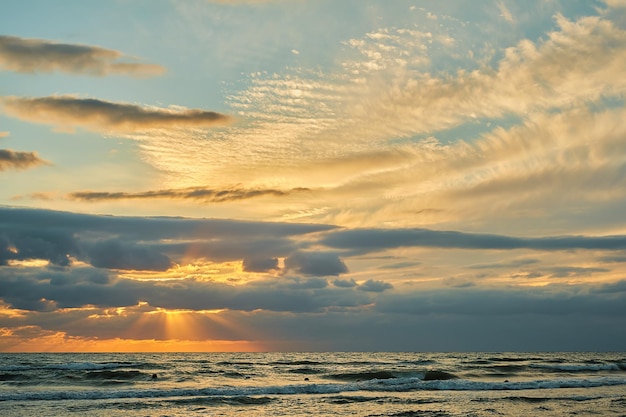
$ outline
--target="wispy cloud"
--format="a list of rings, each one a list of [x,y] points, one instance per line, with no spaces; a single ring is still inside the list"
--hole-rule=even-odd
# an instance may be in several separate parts
[[[27,152],[15,151],[8,149],[0,149],[0,171],[4,171],[10,169],[16,169],[16,170],[32,168],[37,166],[50,164],[48,162],[42,159],[34,152]]]
[[[228,97],[234,111],[245,123],[206,135],[184,135],[186,149],[172,145],[184,137],[174,134],[152,137],[136,135],[146,161],[162,171],[172,173],[169,184],[184,182],[189,186],[205,183],[220,185],[226,177],[231,183],[262,184],[279,184],[287,188],[299,187],[337,189],[337,199],[318,221],[331,222],[373,223],[397,214],[392,221],[407,221],[406,213],[430,213],[410,219],[444,219],[484,213],[486,207],[494,211],[510,200],[500,198],[503,192],[515,200],[530,199],[548,209],[558,196],[575,200],[576,195],[551,192],[557,187],[562,190],[582,173],[594,195],[620,192],[613,185],[623,172],[618,161],[623,152],[614,129],[622,132],[621,110],[597,113],[586,108],[591,103],[599,105],[625,91],[626,32],[609,20],[596,16],[572,20],[556,15],[557,28],[538,41],[523,40],[501,51],[501,59],[485,62],[477,60],[473,71],[437,72],[430,58],[435,48],[451,48],[443,34],[409,29],[381,29],[345,42],[346,53],[340,67],[326,71],[287,70],[282,74],[251,76],[249,87]],[[459,133],[448,144],[435,138],[461,127],[488,132],[491,122],[504,125],[476,138]],[[375,195],[386,196],[366,201],[358,207],[343,202],[346,195]],[[586,167],[582,157],[585,146],[598,159]],[[318,201],[310,201],[298,210],[319,209]],[[575,160],[567,170],[554,162]],[[498,200],[472,205],[476,199],[459,196]],[[579,193],[580,199],[588,199],[591,194]],[[593,133],[594,143],[584,139]],[[609,122],[605,130],[599,119]],[[451,55],[467,51],[449,50]],[[516,188],[504,186],[518,181]],[[575,122],[577,129],[566,127]]]
[[[137,77],[143,77],[159,75],[165,72],[165,68],[160,65],[139,63],[137,60],[118,51],[95,46],[60,43],[39,39],[22,38],[13,36],[0,35],[0,68],[21,73],[34,73],[41,72],[46,73],[58,71],[69,73],[100,76],[121,74]]]
[[[501,1],[497,3],[497,6],[501,14],[501,15],[507,22],[511,23],[515,22],[512,14],[503,1]]]
[[[319,242],[331,248],[345,250],[356,253],[370,253],[394,248],[411,247],[426,247],[501,250],[528,249],[544,251],[574,250],[578,249],[597,250],[626,250],[626,235],[604,236],[565,236],[525,238],[502,235],[470,233],[454,231],[441,231],[425,229],[352,229],[334,231],[330,232]]]
[[[612,8],[626,8],[626,0],[604,0],[604,1],[607,5],[608,6]]]
[[[269,196],[281,197],[296,193],[307,192],[311,190],[304,188],[297,188],[284,190],[280,189],[256,189],[234,188],[214,189],[202,187],[192,187],[177,189],[155,190],[140,192],[107,192],[85,191],[70,193],[69,198],[78,200],[87,201],[121,200],[142,199],[190,199],[210,203],[219,203],[249,199],[258,197]]]
[[[84,98],[68,95],[42,97],[22,97],[10,96],[0,97],[0,102],[6,114],[27,121],[52,125],[65,130],[80,127],[97,132],[133,132],[151,129],[167,129],[211,127],[228,123],[232,119],[224,114],[198,109],[149,107],[132,104],[107,101],[90,98]]]

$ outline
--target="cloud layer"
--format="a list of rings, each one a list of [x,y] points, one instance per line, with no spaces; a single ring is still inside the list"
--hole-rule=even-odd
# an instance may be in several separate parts
[[[215,189],[200,187],[189,187],[191,188],[156,190],[133,193],[129,192],[106,192],[84,191],[70,193],[69,198],[78,200],[89,201],[124,200],[163,199],[186,199],[197,200],[208,203],[219,203],[243,200],[259,197],[268,196],[280,197],[292,194],[306,192],[311,190],[304,188],[297,188],[289,190],[271,189],[255,189],[233,188]]]
[[[47,162],[39,157],[35,152],[27,152],[15,151],[8,149],[0,149],[0,171],[12,169],[18,170],[25,169],[47,164]]]
[[[60,96],[38,97],[33,98],[10,96],[1,97],[0,102],[6,114],[27,121],[52,125],[65,129],[72,129],[79,127],[98,132],[134,132],[149,129],[170,129],[212,127],[218,125],[224,125],[230,121],[230,117],[219,113],[196,109],[168,108],[146,107],[133,104],[112,102],[108,101],[64,95]]]
[[[94,46],[60,43],[39,39],[22,38],[13,36],[0,35],[0,69],[24,73],[46,73],[58,71],[76,74],[83,74],[99,76],[112,75],[128,75],[136,77],[143,77],[159,75],[165,72],[165,68],[159,65],[138,63],[117,51]]]

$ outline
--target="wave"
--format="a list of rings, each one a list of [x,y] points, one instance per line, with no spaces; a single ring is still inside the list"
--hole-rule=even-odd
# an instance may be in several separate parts
[[[590,401],[600,399],[603,397],[588,397],[584,396],[566,397],[540,397],[518,396],[511,396],[509,397],[504,397],[503,400],[514,402],[521,402],[533,404],[546,402],[559,401],[568,401],[577,402]]]
[[[107,370],[100,370],[98,371],[93,371],[87,372],[84,376],[85,379],[96,380],[128,380],[145,379],[149,379],[150,375],[144,373],[139,371],[133,370],[128,371],[114,370],[115,371]]]
[[[425,381],[442,380],[457,379],[459,376],[443,371],[435,370],[431,370],[423,372],[415,371],[398,371],[379,370],[375,371],[369,371],[350,373],[331,374],[325,376],[326,378],[344,381],[353,381],[358,382],[362,381],[379,380],[415,378]]]
[[[320,374],[323,374],[325,371],[318,369],[307,367],[303,367],[301,368],[291,369],[286,372],[297,374],[312,375]]]
[[[226,397],[230,398],[241,397],[269,396],[303,394],[340,394],[359,391],[374,392],[448,391],[482,391],[507,390],[512,391],[569,388],[587,388],[626,385],[626,378],[607,377],[525,381],[513,382],[487,382],[456,379],[426,381],[416,377],[404,378],[374,379],[359,382],[318,384],[310,383],[279,386],[255,386],[208,388],[192,389],[188,388],[168,389],[118,389],[69,391],[65,390],[0,393],[0,401],[34,401],[57,400],[94,400],[136,398],[205,397],[209,398]]]
[[[293,365],[297,366],[310,365],[319,365],[323,364],[322,362],[310,360],[279,360],[281,361],[276,361],[268,363],[271,365]]]
[[[106,362],[102,363],[86,362],[70,362],[70,363],[46,365],[18,365],[0,366],[0,372],[33,371],[44,370],[89,371],[113,369],[126,368],[137,368],[137,369],[154,367],[156,365],[145,364],[147,363],[121,362]]]
[[[179,399],[166,400],[168,403],[180,405],[210,406],[219,405],[266,405],[277,400],[274,398],[264,396],[262,397],[240,396],[213,396],[211,397],[199,397]]]
[[[559,373],[595,372],[608,371],[626,371],[626,364],[622,363],[589,363],[585,364],[560,364],[556,365],[534,364],[527,365],[530,368],[539,369],[546,372]]]
[[[363,372],[347,373],[331,374],[326,376],[326,378],[345,381],[360,381],[377,380],[390,379],[397,378],[397,375],[390,371],[367,371]]]

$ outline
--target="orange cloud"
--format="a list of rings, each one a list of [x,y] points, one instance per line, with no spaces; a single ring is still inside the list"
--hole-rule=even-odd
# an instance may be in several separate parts
[[[111,339],[89,338],[68,336],[65,332],[57,331],[45,331],[36,326],[25,326],[17,328],[0,328],[0,352],[232,352],[251,352],[267,350],[263,344],[247,341],[209,340],[200,340],[202,341],[173,339],[167,340],[139,340],[115,338]]]
[[[38,157],[36,153],[32,152],[25,152],[15,151],[8,149],[0,149],[0,172],[10,169],[25,169],[41,165],[49,164],[46,161]]]

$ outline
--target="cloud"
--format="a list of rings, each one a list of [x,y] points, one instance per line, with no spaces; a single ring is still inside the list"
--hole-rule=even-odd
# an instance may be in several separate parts
[[[106,240],[104,241],[99,241],[88,247],[87,256],[90,262],[94,267],[101,268],[129,270],[143,270],[164,271],[170,268],[173,264],[169,257],[155,250],[148,247],[144,247],[134,243],[128,243],[117,240]]]
[[[357,284],[353,278],[349,278],[351,279],[337,279],[333,280],[333,285],[338,286],[336,287],[350,288],[355,287],[358,285]]]
[[[442,291],[420,290],[407,293],[369,293],[347,290],[333,291],[328,288],[288,289],[295,281],[276,288],[276,297],[268,297],[267,291],[260,291],[260,298],[255,305],[274,303],[282,308],[289,306],[291,302],[304,302],[309,307],[327,305],[316,310],[307,310],[296,307],[293,312],[275,309],[241,310],[229,309],[216,314],[188,310],[178,311],[193,330],[177,332],[177,338],[189,340],[247,340],[266,341],[268,346],[283,346],[283,350],[353,351],[442,351],[451,348],[466,351],[530,351],[535,350],[562,351],[577,345],[582,350],[620,350],[626,340],[622,332],[614,331],[625,326],[626,282],[590,288],[583,286],[553,286],[520,290],[467,288]],[[73,337],[109,339],[118,338],[140,340],[173,338],[163,325],[164,312],[151,304],[143,303],[121,307],[97,307],[54,309],[43,312],[24,310],[13,316],[0,315],[0,326],[24,332],[25,337],[35,338],[48,331],[62,331]],[[206,305],[212,305],[223,287],[210,284],[184,282],[172,305],[191,305],[204,297]],[[18,289],[36,291],[31,297],[50,293],[51,286],[45,280],[40,287],[25,275],[9,278],[6,274],[0,277],[0,291],[11,289],[8,282],[13,281]],[[109,285],[86,284],[82,291],[87,301],[88,287],[102,291],[103,305],[114,298],[114,291],[129,290],[128,283]],[[144,290],[148,297],[153,297],[156,282],[139,282],[135,293]],[[261,288],[230,288],[243,296]],[[214,305],[228,305],[237,297],[232,297]],[[20,296],[26,300],[30,293],[25,290]],[[187,303],[181,303],[185,295],[191,296]],[[125,293],[117,301],[126,301]],[[160,291],[164,293],[167,287],[160,286]]]
[[[27,152],[15,151],[8,149],[0,149],[0,172],[10,169],[26,169],[42,165],[46,165],[50,163],[42,159],[34,152]]]
[[[243,270],[249,272],[266,272],[276,270],[278,269],[278,258],[268,258],[250,257],[243,260]]]
[[[626,0],[604,0],[604,1],[608,7],[613,8],[626,8]]]
[[[69,73],[100,76],[120,74],[141,77],[160,75],[165,72],[165,68],[159,65],[138,63],[132,58],[126,56],[120,52],[95,46],[58,43],[40,39],[33,39],[10,36],[0,35],[0,68],[21,73],[46,73],[58,71]]]
[[[464,316],[505,316],[530,314],[543,315],[563,315],[582,314],[600,317],[626,313],[626,306],[623,302],[624,295],[613,297],[600,296],[584,287],[564,288],[557,286],[538,289],[510,289],[506,291],[499,289],[469,288],[425,291],[400,294],[396,293],[384,295],[377,299],[377,309],[382,312],[401,314],[428,315],[449,314]],[[604,288],[598,285],[597,289]]]
[[[512,14],[508,8],[506,6],[503,1],[497,2],[497,6],[501,14],[501,15],[507,22],[511,23],[515,22]]]
[[[0,279],[0,297],[13,308],[34,311],[49,311],[60,309],[93,306],[100,308],[128,307],[146,303],[153,307],[180,310],[215,310],[224,309],[244,311],[264,310],[294,312],[319,312],[331,307],[338,308],[366,305],[373,301],[369,295],[351,289],[328,286],[327,280],[319,278],[306,279],[296,278],[284,278],[277,280],[264,280],[251,282],[245,285],[234,285],[191,278],[172,280],[137,280],[122,278],[113,279],[88,267],[76,268],[71,272],[60,270],[23,270],[4,267]]]
[[[304,237],[310,233],[328,230],[333,226],[297,224],[252,222],[206,219],[119,217],[89,215],[43,210],[0,207],[0,264],[7,265],[14,261],[45,260],[52,265],[69,266],[76,261],[84,262],[100,268],[128,270],[164,271],[176,264],[212,261],[217,262],[246,260],[248,268],[261,269],[260,261],[286,256],[297,251],[299,245],[292,237]],[[342,264],[335,256],[335,262],[324,253],[317,259],[328,268],[339,268]],[[310,272],[311,267],[304,265],[303,270]]]
[[[626,54],[626,31],[610,20],[595,16],[571,20],[557,14],[555,29],[534,40],[523,39],[485,55],[459,63],[459,56],[468,54],[466,42],[445,49],[437,38],[448,30],[444,27],[430,32],[404,28],[379,29],[356,39],[347,39],[340,68],[315,71],[290,68],[272,75],[252,74],[247,88],[228,97],[234,113],[247,123],[201,134],[165,134],[157,138],[135,135],[146,161],[169,175],[168,186],[210,184],[220,189],[226,178],[230,184],[279,184],[286,189],[301,187],[326,190],[325,199],[302,198],[292,212],[305,215],[312,221],[354,226],[377,225],[386,220],[399,224],[423,225],[457,221],[511,218],[529,212],[566,221],[563,212],[576,206],[578,213],[594,211],[606,200],[626,199],[624,188],[618,186],[624,175],[624,141],[619,139],[626,126],[623,109],[608,104],[625,91]],[[524,230],[531,221],[509,225]],[[588,192],[565,192],[582,186]],[[187,145],[183,151],[176,144],[183,139]],[[549,233],[559,233],[555,221]],[[442,62],[433,59],[435,51]],[[271,212],[276,216],[292,214]]]
[[[442,231],[412,228],[414,229],[359,229],[341,230],[329,232],[320,239],[321,243],[331,248],[345,250],[351,253],[370,253],[388,249],[408,247],[424,247],[501,250],[526,249],[545,251],[572,250],[580,249],[601,250],[626,250],[626,236],[622,235],[608,236],[564,236],[525,238],[502,235],[490,234],[468,233],[456,231]]]
[[[103,192],[87,191],[73,192],[68,197],[75,200],[90,201],[119,200],[144,199],[191,199],[209,203],[220,203],[247,199],[266,196],[281,197],[296,193],[311,191],[306,188],[295,188],[287,190],[273,189],[254,189],[234,188],[214,189],[202,187],[188,187],[188,188],[157,190],[131,193],[132,192]]]
[[[10,135],[10,132],[6,131],[0,131],[0,138],[6,137]]]
[[[205,128],[228,123],[231,119],[224,114],[196,109],[147,107],[133,104],[113,102],[67,95],[31,98],[11,96],[0,97],[0,102],[6,114],[27,121],[52,125],[65,129],[71,129],[79,127],[98,132],[133,132],[150,129]]]
[[[368,280],[363,283],[357,286],[357,290],[368,292],[375,292],[380,293],[393,288],[393,285],[390,284],[383,281],[377,280]]]
[[[285,259],[285,267],[287,270],[306,275],[325,276],[337,275],[347,273],[348,269],[342,260],[335,253],[325,252],[308,252],[298,251]]]
[[[539,263],[540,261],[537,259],[531,259],[525,258],[527,259],[521,259],[515,260],[508,262],[504,262],[489,264],[478,264],[472,265],[468,268],[475,269],[498,269],[503,268],[501,269],[516,268],[523,267]]]

